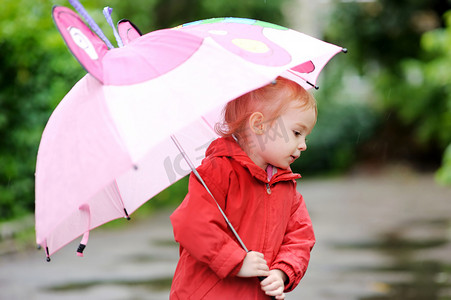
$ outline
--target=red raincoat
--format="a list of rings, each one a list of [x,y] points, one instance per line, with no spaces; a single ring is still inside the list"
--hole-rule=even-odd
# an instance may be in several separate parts
[[[311,222],[302,197],[296,190],[296,179],[301,177],[288,170],[278,169],[269,181],[267,173],[253,162],[232,138],[219,138],[211,144],[206,153],[206,157],[197,170],[213,194],[248,249],[263,253],[270,269],[280,269],[289,276],[285,286],[285,293],[295,288],[305,273],[308,265],[311,249],[315,242]],[[246,253],[239,245],[218,209],[217,205],[195,176],[191,175],[188,194],[182,203],[171,216],[175,239],[180,245],[180,259],[174,276],[170,295],[172,299],[270,299],[261,290],[258,278],[241,278],[236,276],[241,267]]]

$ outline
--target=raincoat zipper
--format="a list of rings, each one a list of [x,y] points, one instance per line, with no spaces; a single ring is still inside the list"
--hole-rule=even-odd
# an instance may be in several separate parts
[[[266,190],[268,195],[271,194],[271,189],[269,183],[266,183]]]

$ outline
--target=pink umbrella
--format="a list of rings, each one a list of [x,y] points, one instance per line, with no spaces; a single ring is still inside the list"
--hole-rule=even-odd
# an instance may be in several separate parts
[[[92,32],[74,11],[64,7],[55,7],[53,11],[54,20],[70,50],[89,73],[79,81],[63,99],[50,117],[42,136],[37,159],[36,174],[36,242],[45,249],[47,258],[74,239],[83,235],[78,255],[82,256],[90,230],[116,218],[127,217],[149,199],[187,174],[202,161],[204,150],[217,136],[213,129],[225,103],[243,94],[267,84],[279,76],[288,77],[308,89],[314,86],[320,71],[333,56],[344,49],[283,27],[250,19],[225,18],[200,21],[174,28],[156,31],[141,36],[130,22],[121,22],[117,32],[120,48],[113,48]],[[184,160],[184,154],[191,163],[191,167]]]

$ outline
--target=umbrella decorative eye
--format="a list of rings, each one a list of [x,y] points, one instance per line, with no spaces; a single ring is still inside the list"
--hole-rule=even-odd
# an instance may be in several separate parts
[[[304,63],[297,66],[293,68],[290,69],[292,70],[301,73],[310,73],[314,71],[315,70],[315,66],[312,61],[308,61]]]
[[[93,60],[97,60],[99,57],[96,52],[94,47],[90,40],[85,36],[81,30],[75,27],[69,27],[68,30],[75,44],[81,49]]]

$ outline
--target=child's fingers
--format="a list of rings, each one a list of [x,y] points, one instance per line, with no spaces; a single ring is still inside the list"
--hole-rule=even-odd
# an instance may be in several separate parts
[[[269,268],[265,259],[262,253],[252,251],[247,253],[245,257],[241,268],[237,275],[237,276],[242,277],[251,277],[262,276],[264,277],[269,276]]]
[[[267,263],[265,259],[264,258],[263,254],[258,252],[249,252],[252,253],[254,261],[260,264],[265,264],[263,265],[267,266]]]
[[[254,277],[265,277],[269,276],[269,272],[265,270],[257,270],[255,274],[256,275],[251,276]]]
[[[269,273],[269,268],[266,263],[266,261],[262,261],[264,262],[259,262],[258,267],[260,270],[268,271]]]
[[[279,288],[272,290],[264,291],[266,295],[271,296],[276,296],[276,297],[284,294],[283,292],[283,288],[279,287]]]
[[[280,285],[280,283],[276,281],[272,282],[268,283],[270,284],[263,285],[261,286],[262,290],[266,292],[277,291],[277,293],[282,293],[284,287]]]
[[[269,273],[269,268],[265,259],[264,258],[263,254],[258,252],[249,252],[250,259],[255,266],[257,270],[262,271],[268,271]],[[268,276],[268,274],[264,275],[267,276]]]
[[[270,275],[269,271],[269,267],[267,265],[266,259],[265,261],[264,258],[260,257],[259,258],[256,263],[256,268],[258,273],[259,274],[255,276],[262,276],[266,277]]]
[[[249,254],[252,254],[258,257],[263,258],[264,258],[264,257],[263,253],[258,252],[254,251],[250,251]]]
[[[262,289],[263,287],[267,287],[271,285],[279,285],[278,280],[277,282],[277,278],[272,277],[274,276],[270,276],[266,278],[261,282]]]
[[[270,275],[270,276],[265,279],[261,282],[261,288],[267,295],[272,296],[276,296],[276,299],[284,299],[284,296],[285,297],[283,293],[284,287],[283,281],[281,281],[278,277],[273,274]]]

